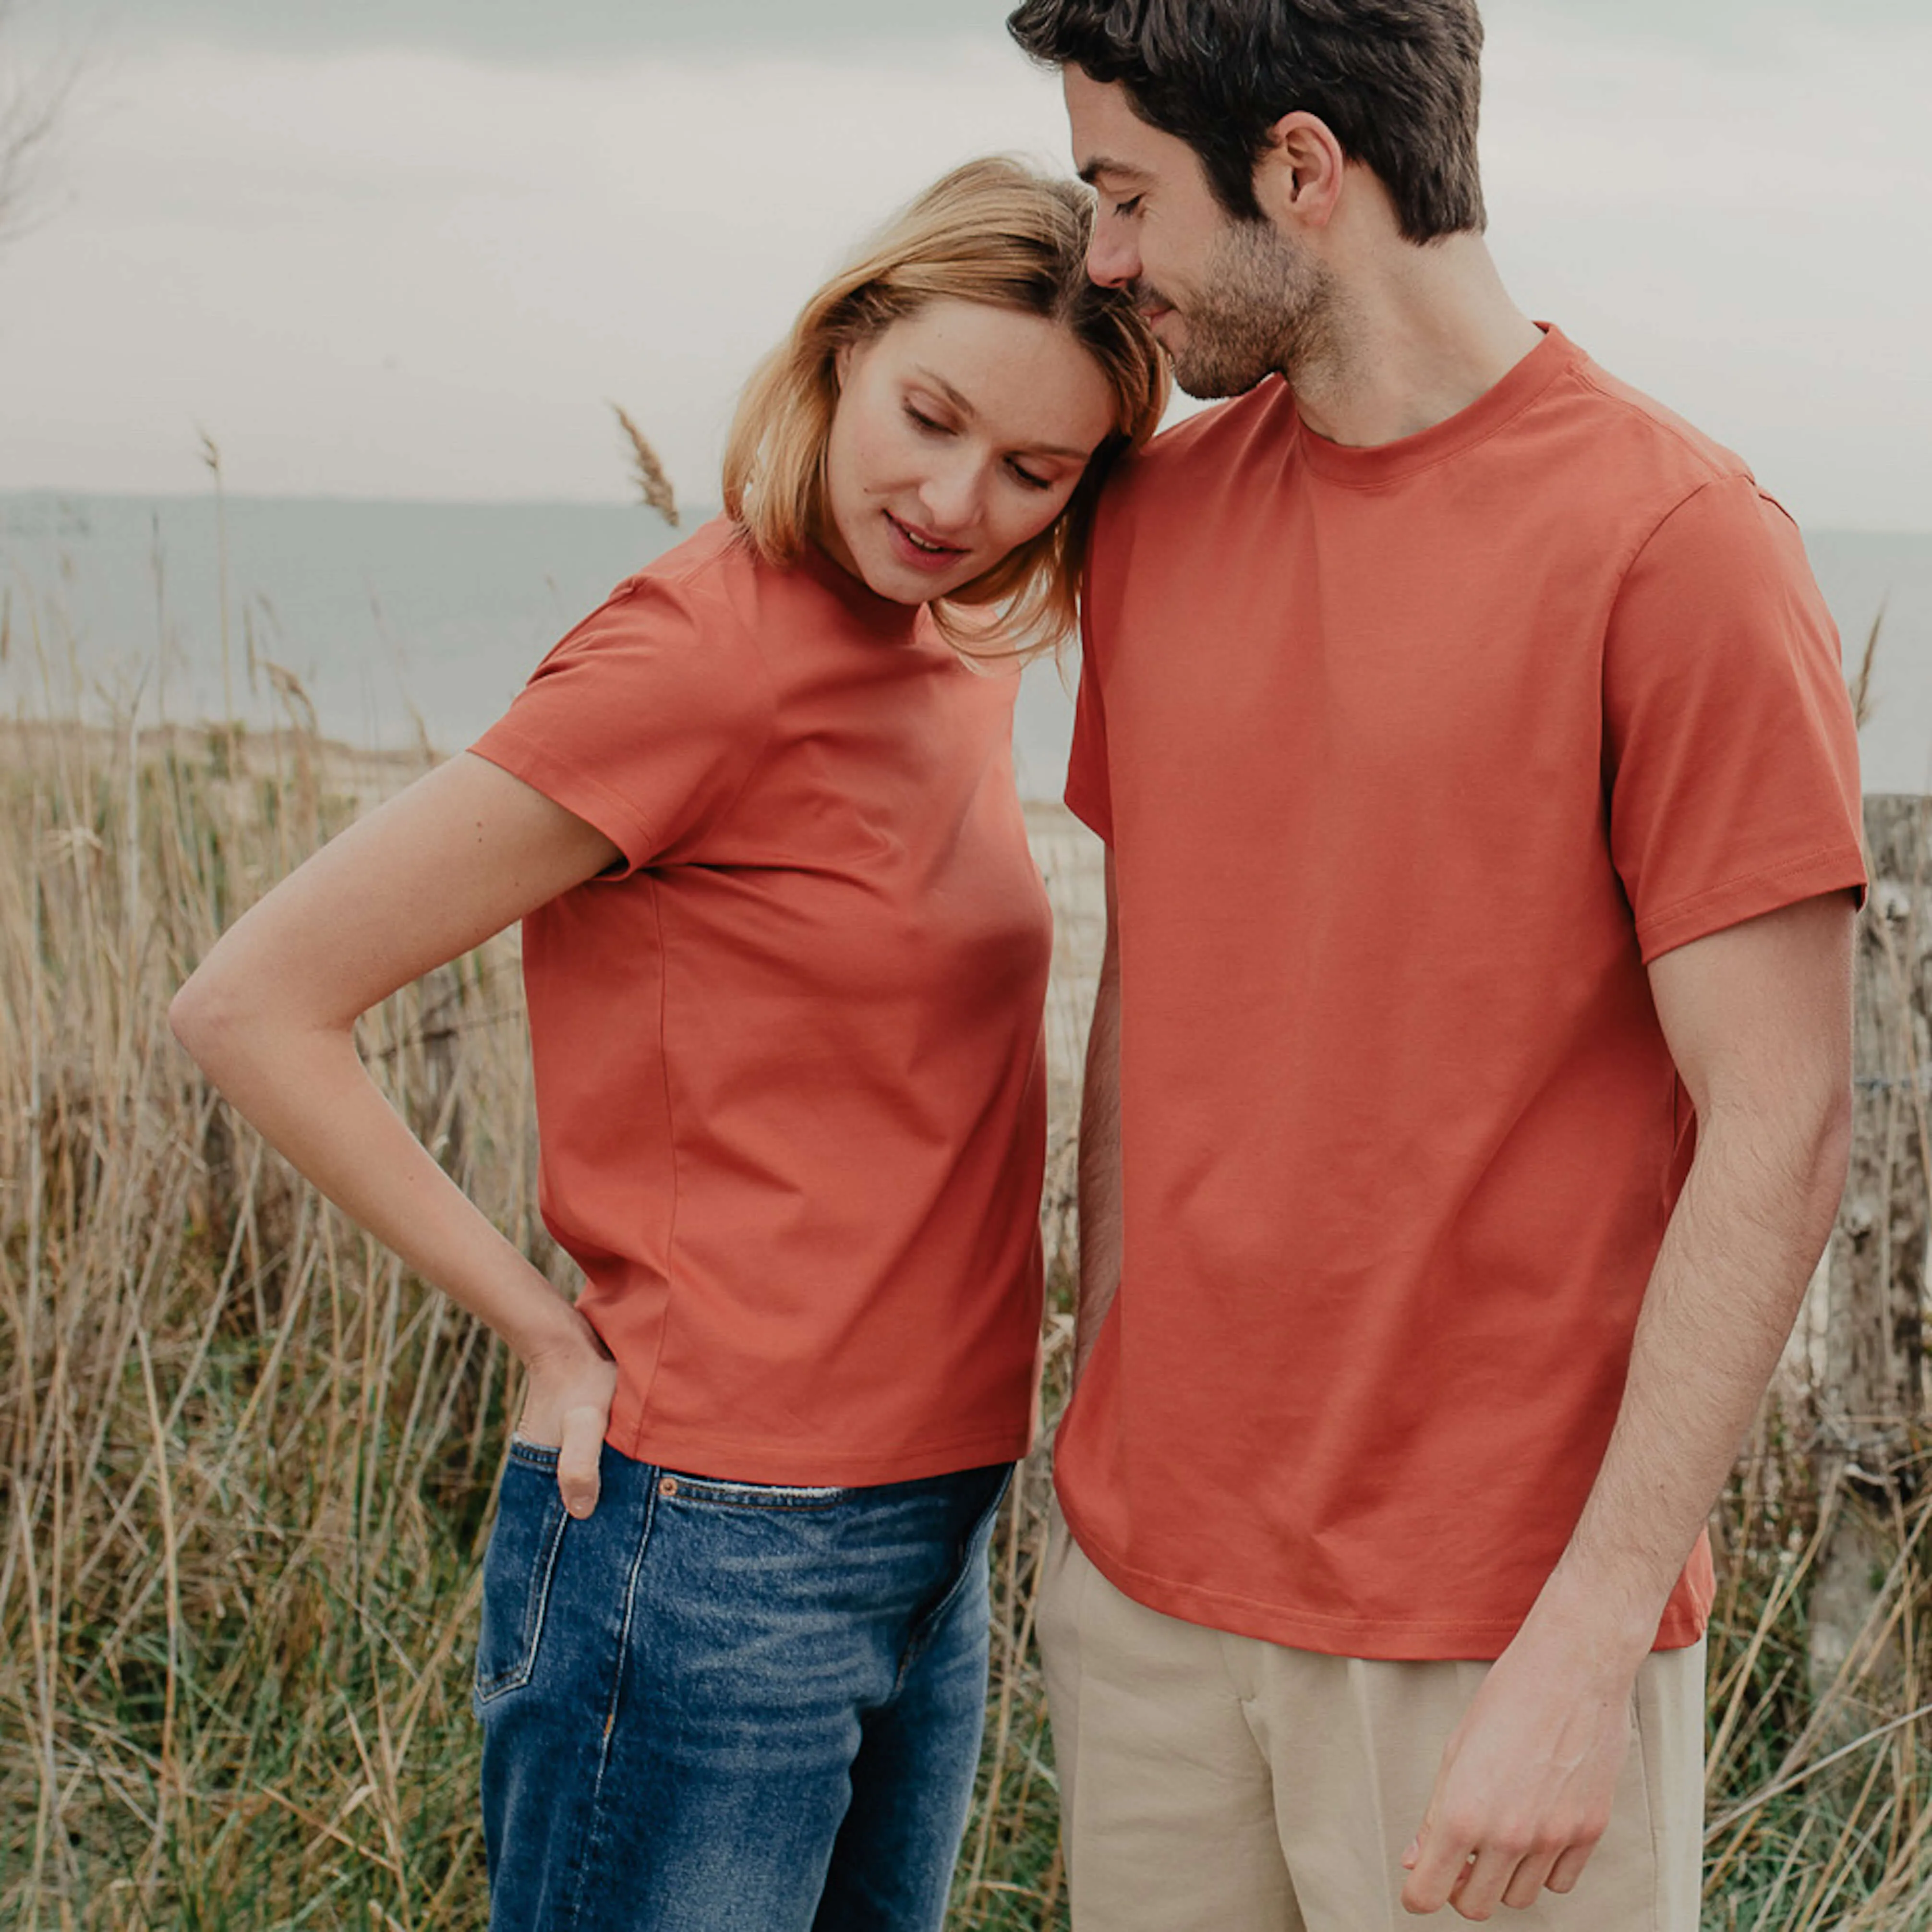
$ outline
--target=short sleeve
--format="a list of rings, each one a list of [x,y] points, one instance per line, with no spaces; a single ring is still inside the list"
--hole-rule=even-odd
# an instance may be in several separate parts
[[[1113,842],[1104,705],[1096,657],[1090,641],[1084,640],[1076,697],[1075,722],[1064,797],[1068,808],[1108,844]]]
[[[1747,476],[1709,482],[1677,506],[1653,532],[1627,572],[1610,618],[1604,656],[1605,760],[1612,855],[1631,906],[1645,961],[1728,926],[1816,895],[1864,887],[1856,743],[1835,629],[1813,580],[1796,525]]]
[[[630,581],[549,652],[502,718],[470,748],[595,826],[620,847],[628,872],[656,860],[711,822],[737,796],[763,747],[773,713],[770,683],[756,649],[726,605],[709,604],[685,586],[645,576]]]

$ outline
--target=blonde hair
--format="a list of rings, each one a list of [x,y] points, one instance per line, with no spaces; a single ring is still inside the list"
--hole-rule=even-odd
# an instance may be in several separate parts
[[[1093,218],[1092,198],[1078,183],[1045,176],[1013,159],[989,157],[958,166],[921,194],[888,224],[865,250],[808,300],[786,339],[758,368],[745,388],[730,428],[723,466],[724,507],[766,560],[790,565],[825,526],[825,454],[839,392],[836,363],[842,347],[869,340],[934,299],[964,299],[1041,317],[1065,327],[1094,359],[1114,393],[1115,428],[1096,449],[1064,508],[1045,530],[932,608],[941,632],[956,647],[976,656],[1025,654],[1057,646],[1073,632],[1094,511],[1108,468],[1121,451],[1143,443],[1156,428],[1168,392],[1167,364],[1126,295],[1091,283],[1084,266]],[[1003,643],[990,652],[985,640],[996,628]],[[1001,607],[997,626],[984,614],[986,606]]]

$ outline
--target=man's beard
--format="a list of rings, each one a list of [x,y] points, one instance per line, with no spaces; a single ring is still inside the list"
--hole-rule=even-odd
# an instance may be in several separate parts
[[[1298,370],[1332,356],[1336,286],[1327,266],[1283,238],[1266,221],[1233,221],[1218,233],[1199,289],[1190,290],[1176,308],[1186,327],[1184,340],[1171,353],[1175,380],[1183,391],[1197,399],[1211,400],[1244,394],[1271,374],[1280,372],[1293,385]],[[1153,290],[1142,290],[1145,306],[1165,306],[1165,298]]]

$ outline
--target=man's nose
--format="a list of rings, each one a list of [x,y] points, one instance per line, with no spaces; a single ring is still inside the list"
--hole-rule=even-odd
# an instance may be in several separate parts
[[[1130,284],[1139,272],[1138,256],[1130,238],[1118,232],[1123,224],[1109,220],[1103,213],[1096,222],[1087,254],[1086,270],[1090,280],[1103,286],[1117,288]]]

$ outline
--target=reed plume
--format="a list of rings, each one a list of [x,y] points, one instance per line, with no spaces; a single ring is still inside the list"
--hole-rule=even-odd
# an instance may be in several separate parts
[[[680,522],[673,487],[658,455],[637,424],[622,406],[613,401],[610,405],[629,449],[634,480],[646,506],[658,512],[670,527],[677,528]]]

